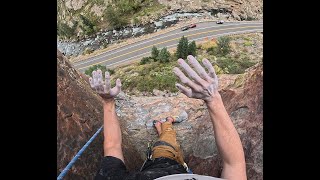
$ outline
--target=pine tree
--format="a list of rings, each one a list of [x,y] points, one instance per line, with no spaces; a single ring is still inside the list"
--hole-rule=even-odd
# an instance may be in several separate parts
[[[182,37],[179,41],[177,48],[176,55],[177,58],[181,58],[186,59],[186,58],[188,54],[188,39],[186,37],[182,36]]]
[[[151,58],[154,59],[155,63],[158,59],[159,53],[159,51],[156,46],[153,46],[152,49],[151,54]]]
[[[183,45],[183,54],[182,52],[183,57],[181,58],[186,59],[188,55],[188,39],[186,38],[184,38]]]
[[[85,34],[90,35],[94,33],[94,28],[93,30],[94,25],[89,19],[84,16],[80,14],[80,18],[82,22],[82,30],[84,30]]]
[[[162,48],[159,54],[159,59],[161,63],[169,62],[170,58],[170,53],[165,46],[163,49]]]
[[[188,55],[191,55],[196,56],[196,45],[195,41],[191,41],[193,42],[189,43],[188,48]]]

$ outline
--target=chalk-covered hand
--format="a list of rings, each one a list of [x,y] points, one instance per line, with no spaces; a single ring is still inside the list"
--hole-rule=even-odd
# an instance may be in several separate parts
[[[117,79],[116,82],[116,86],[111,89],[110,80],[110,75],[108,71],[105,72],[105,80],[103,81],[102,71],[99,68],[97,71],[93,71],[92,73],[92,77],[89,78],[89,81],[92,89],[96,91],[104,100],[108,100],[113,98],[120,93],[121,89],[121,83],[120,79]]]
[[[213,101],[215,98],[220,96],[218,89],[218,78],[212,65],[207,59],[203,59],[202,63],[205,66],[209,73],[206,72],[206,71],[193,56],[189,55],[187,58],[189,64],[197,71],[195,71],[182,59],[178,59],[178,63],[184,71],[191,79],[191,81],[179,68],[175,67],[172,71],[178,76],[182,83],[189,87],[188,88],[176,82],[176,87],[183,93],[187,96],[191,98],[203,99],[207,103]]]

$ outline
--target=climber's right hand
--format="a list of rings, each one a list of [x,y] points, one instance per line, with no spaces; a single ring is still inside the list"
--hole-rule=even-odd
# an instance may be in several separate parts
[[[211,102],[218,98],[219,100],[221,97],[218,91],[218,78],[212,65],[206,58],[202,62],[209,72],[208,74],[206,71],[200,64],[193,56],[189,55],[188,57],[188,63],[197,71],[195,71],[182,59],[178,59],[178,63],[180,66],[188,75],[192,80],[189,79],[179,68],[175,67],[173,71],[185,85],[189,87],[190,89],[176,82],[176,87],[183,93],[187,96],[191,98],[202,99],[207,103]]]
[[[110,80],[110,75],[108,71],[105,72],[105,80],[103,81],[102,71],[99,68],[97,71],[93,71],[92,73],[92,77],[89,78],[90,85],[92,89],[96,91],[105,101],[112,99],[120,93],[121,89],[121,83],[120,79],[117,79],[116,82],[116,86],[111,89]]]

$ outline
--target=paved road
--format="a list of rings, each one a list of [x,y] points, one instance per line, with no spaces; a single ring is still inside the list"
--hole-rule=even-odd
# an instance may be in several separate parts
[[[138,42],[119,48],[108,51],[96,56],[87,59],[79,62],[74,63],[74,67],[82,72],[83,72],[89,67],[96,64],[106,65],[107,67],[111,67],[116,66],[120,64],[127,63],[131,61],[135,61],[140,59],[151,54],[151,49],[153,45],[159,48],[168,47],[166,48],[176,47],[180,38],[184,35],[190,40],[201,41],[208,37],[208,38],[217,37],[229,34],[235,34],[251,32],[263,32],[263,22],[259,21],[260,22],[249,21],[251,22],[226,22],[223,24],[217,24],[214,22],[210,22],[198,23],[196,28],[193,28],[186,31],[181,31],[180,29],[174,30],[164,34],[160,35]]]

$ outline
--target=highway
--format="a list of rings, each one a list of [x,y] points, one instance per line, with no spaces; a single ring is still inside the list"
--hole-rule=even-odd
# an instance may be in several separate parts
[[[180,29],[173,30],[164,34],[158,35],[151,38],[147,39],[134,43],[118,48],[107,51],[93,57],[74,63],[73,66],[80,71],[83,72],[91,66],[96,64],[105,65],[109,67],[117,66],[124,63],[130,63],[128,62],[139,60],[143,57],[151,55],[151,49],[154,44],[158,48],[168,47],[169,48],[176,47],[180,38],[184,35],[190,41],[194,40],[196,41],[202,41],[206,38],[210,38],[217,37],[225,35],[234,34],[246,33],[253,32],[263,32],[263,21],[250,21],[248,22],[226,22],[223,24],[217,24],[214,22],[208,22],[198,23],[196,27],[185,31],[181,31]]]

